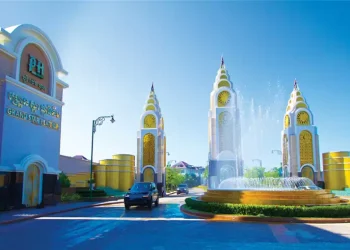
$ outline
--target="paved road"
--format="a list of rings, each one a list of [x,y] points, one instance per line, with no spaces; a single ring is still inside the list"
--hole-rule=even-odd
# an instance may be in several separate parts
[[[145,208],[133,208],[129,211],[125,211],[122,205],[111,205],[81,210],[0,227],[0,242],[1,248],[14,250],[21,249],[53,250],[72,249],[92,250],[127,249],[151,249],[155,250],[170,249],[249,249],[313,249],[318,247],[324,249],[350,249],[350,224],[327,225],[283,224],[233,223],[210,222],[183,215],[179,210],[179,203],[183,202],[186,196],[182,195],[174,195],[170,197],[166,197],[161,200],[159,207],[149,210]],[[192,190],[191,195],[196,195],[202,190]]]

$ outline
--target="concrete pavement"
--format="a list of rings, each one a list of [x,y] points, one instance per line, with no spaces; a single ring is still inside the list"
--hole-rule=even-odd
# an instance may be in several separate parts
[[[0,227],[0,241],[2,246],[8,246],[12,249],[48,249],[52,250],[71,249],[107,249],[180,249],[297,249],[313,249],[317,248],[328,249],[350,249],[350,224],[313,225],[309,224],[268,224],[246,223],[231,223],[209,222],[182,214],[179,210],[179,206],[184,202],[185,195],[175,196],[167,197],[161,199],[159,207],[155,207],[151,210],[137,207],[125,212],[122,204],[107,205],[64,213]],[[22,238],[18,239],[19,234]]]
[[[103,205],[110,204],[121,203],[122,200],[118,201],[96,202],[84,202],[64,203],[58,204],[55,206],[47,206],[41,209],[33,208],[24,209],[7,211],[0,213],[0,225],[4,225],[23,221],[40,217],[45,216],[71,211]]]
[[[92,201],[65,203],[61,203],[54,206],[47,206],[43,208],[39,209],[35,208],[26,208],[18,210],[5,211],[0,213],[0,225],[5,225],[10,224],[41,217],[46,216],[68,212],[77,210],[104,205],[113,204],[123,203],[123,198],[118,200],[106,201],[104,202]],[[175,194],[177,192],[171,192],[167,195]]]

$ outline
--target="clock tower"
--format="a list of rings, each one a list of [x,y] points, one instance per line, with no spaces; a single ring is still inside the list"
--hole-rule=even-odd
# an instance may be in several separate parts
[[[153,83],[152,84],[151,90],[144,107],[144,111],[140,119],[140,129],[137,135],[137,173],[136,175],[137,181],[146,182],[155,182],[160,190],[160,187],[165,188],[166,143],[166,139],[164,131],[164,121],[156,94],[155,93]]]
[[[309,106],[302,94],[299,88],[296,80],[294,81],[294,87],[289,99],[285,115],[284,116],[284,127],[281,133],[281,140],[283,163],[283,175],[286,177],[307,177],[317,184],[318,181],[321,181],[319,145],[319,137],[317,132],[317,128],[314,124],[314,118]]]
[[[237,95],[233,88],[233,85],[225,66],[224,60],[222,57],[220,67],[217,74],[210,97],[210,108],[208,116],[209,138],[209,189],[215,189],[220,188],[220,183],[226,179],[243,175],[243,168],[241,142],[241,138],[240,115],[237,103]]]

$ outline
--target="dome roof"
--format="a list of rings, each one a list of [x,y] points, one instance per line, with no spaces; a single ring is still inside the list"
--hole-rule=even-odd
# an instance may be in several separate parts
[[[218,70],[216,78],[214,83],[213,88],[216,89],[223,87],[227,87],[234,91],[233,89],[233,85],[230,80],[230,77],[227,70],[226,69],[223,57],[221,59],[221,64],[219,69]]]
[[[289,99],[288,104],[286,110],[287,113],[291,112],[299,108],[304,108],[308,109],[309,107],[299,88],[296,79],[294,82],[294,87]]]
[[[144,111],[155,111],[157,115],[157,116],[162,117],[161,112],[160,105],[159,107],[159,102],[155,93],[154,88],[153,81],[152,84],[151,90],[147,99],[144,107]]]

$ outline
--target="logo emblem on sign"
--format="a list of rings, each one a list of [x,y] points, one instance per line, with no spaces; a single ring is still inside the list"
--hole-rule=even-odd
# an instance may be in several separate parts
[[[28,70],[30,73],[41,79],[45,78],[44,77],[44,66],[42,62],[33,56],[29,55]]]

